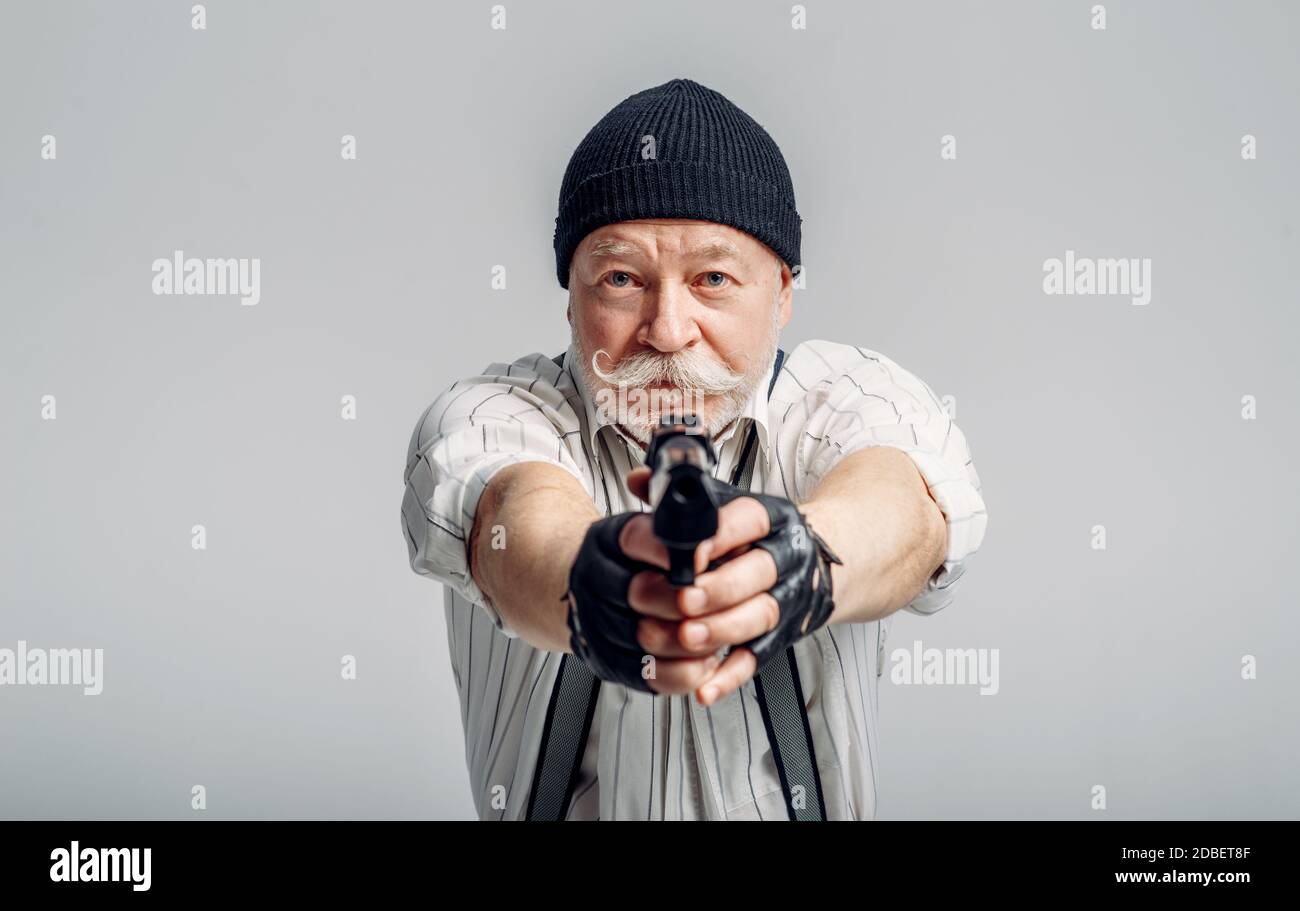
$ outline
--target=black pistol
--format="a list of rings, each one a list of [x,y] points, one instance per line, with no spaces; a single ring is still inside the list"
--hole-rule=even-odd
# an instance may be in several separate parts
[[[697,414],[663,414],[648,449],[645,463],[652,471],[649,486],[649,499],[653,512],[653,531],[669,551],[670,563],[669,580],[672,585],[683,586],[691,584],[695,579],[694,562],[696,546],[716,533],[718,524],[718,498],[713,483],[713,474],[718,459]]]

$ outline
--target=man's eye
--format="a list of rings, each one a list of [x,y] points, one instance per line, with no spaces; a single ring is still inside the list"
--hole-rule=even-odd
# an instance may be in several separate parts
[[[705,283],[707,287],[717,289],[725,287],[728,277],[725,273],[714,271],[705,274]]]
[[[631,284],[632,280],[631,276],[625,272],[618,271],[612,273],[608,276],[608,280],[614,287],[623,288],[627,287]]]

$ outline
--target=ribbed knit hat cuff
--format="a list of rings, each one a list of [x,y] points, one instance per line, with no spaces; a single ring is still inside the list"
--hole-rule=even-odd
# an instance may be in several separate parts
[[[713,164],[700,162],[648,160],[602,173],[583,181],[560,207],[554,244],[557,254],[557,273],[561,287],[568,289],[569,266],[575,250],[585,236],[603,225],[638,219],[663,218],[695,219],[724,224],[746,232],[768,246],[797,273],[800,260],[800,219],[792,201],[776,186]]]

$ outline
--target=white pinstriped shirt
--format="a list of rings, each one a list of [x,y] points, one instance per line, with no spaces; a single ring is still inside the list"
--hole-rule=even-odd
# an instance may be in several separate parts
[[[412,569],[442,581],[451,660],[459,695],[473,798],[481,819],[524,818],[550,696],[562,655],[531,647],[509,627],[469,574],[466,545],[480,495],[496,471],[520,461],[547,461],[572,473],[606,515],[649,508],[626,490],[625,477],[645,458],[642,450],[596,408],[570,347],[561,370],[547,354],[535,353],[456,382],[440,394],[415,425],[406,462],[402,519]],[[740,417],[716,441],[719,478],[729,478],[750,421],[757,425],[759,448],[751,488],[803,503],[839,458],[864,447],[887,444],[910,454],[947,521],[948,543],[944,562],[905,610],[929,615],[947,606],[986,530],[986,511],[967,441],[928,385],[882,354],[858,347],[813,339],[788,354],[768,402],[769,369]],[[706,709],[687,696],[656,696],[602,681],[590,736],[568,815],[570,819],[786,819],[786,807],[751,681]],[[873,819],[877,810],[879,681],[890,617],[878,622],[828,625],[796,643],[796,655],[829,819]]]

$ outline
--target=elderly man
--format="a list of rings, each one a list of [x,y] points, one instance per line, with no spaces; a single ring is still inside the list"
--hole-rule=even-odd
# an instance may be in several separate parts
[[[872,819],[876,813],[878,684],[890,615],[901,609],[928,615],[947,605],[985,530],[985,510],[967,442],[929,386],[880,353],[847,344],[807,340],[786,356],[777,339],[791,316],[794,279],[800,267],[800,220],[785,159],[765,129],[720,94],[689,80],[676,79],[623,100],[583,138],[563,177],[554,242],[559,283],[569,291],[570,347],[557,357],[534,353],[451,384],[420,417],[409,444],[402,515],[412,569],[444,582],[451,658],[460,699],[474,801],[483,819]],[[694,584],[669,585],[667,551],[652,530],[646,450],[667,407],[695,414],[717,457],[718,528],[696,551]]]

